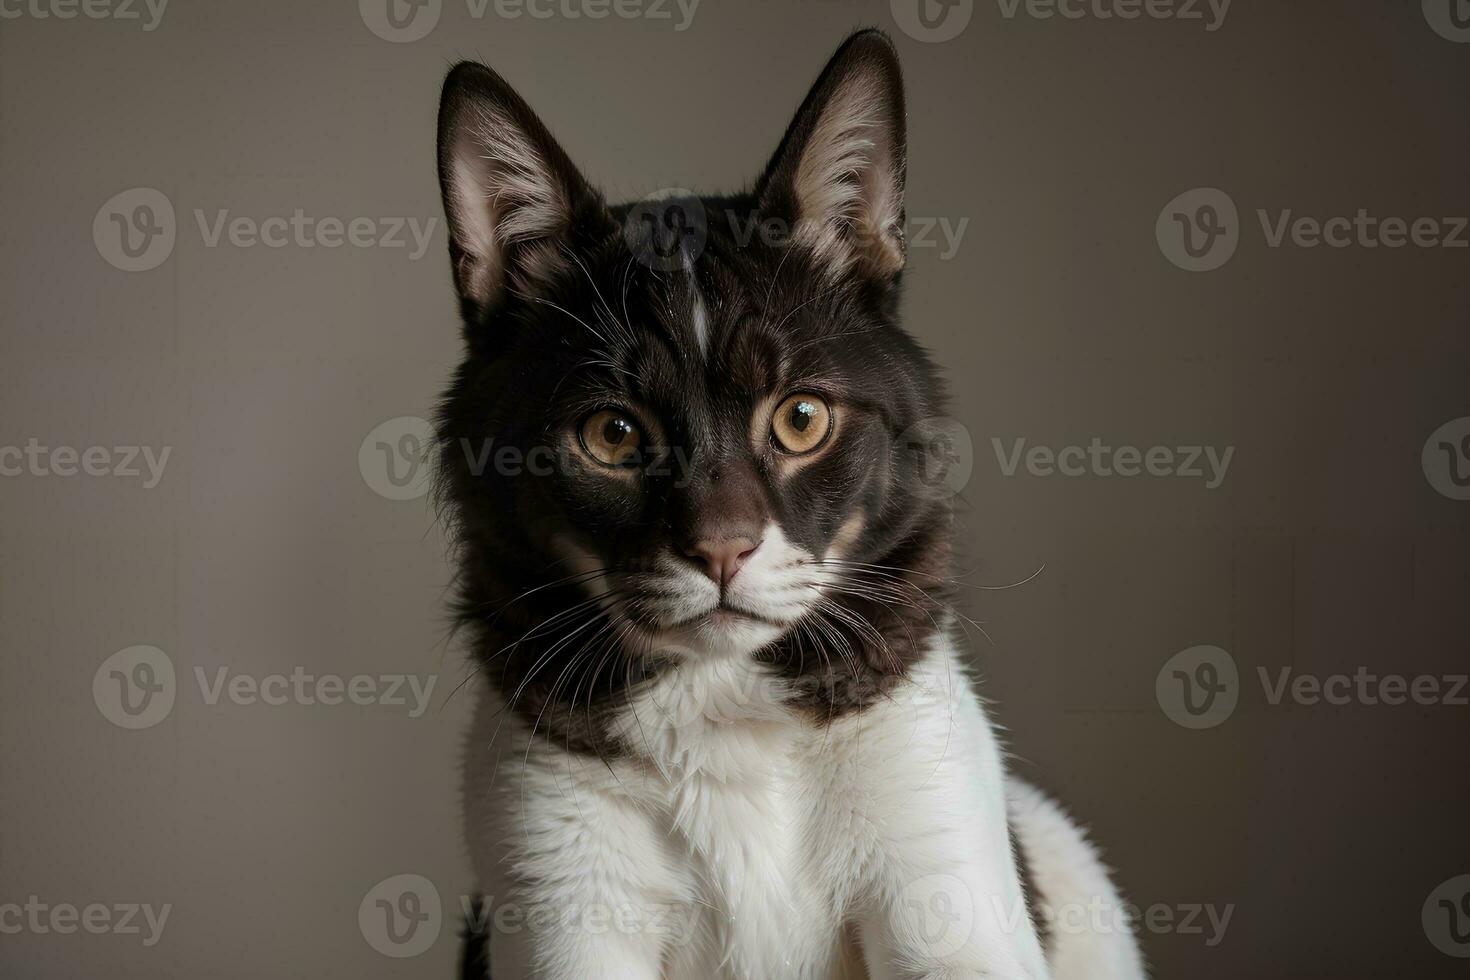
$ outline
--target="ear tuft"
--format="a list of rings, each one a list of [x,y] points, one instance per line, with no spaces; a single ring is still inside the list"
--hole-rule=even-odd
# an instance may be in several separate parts
[[[483,65],[465,62],[455,66],[446,80],[440,106],[438,141],[440,185],[449,226],[451,258],[457,289],[472,310],[481,311],[493,306],[507,288],[524,289],[546,276],[558,262],[557,243],[568,233],[580,207],[595,196],[565,154],[530,108],[499,75]]]
[[[796,239],[836,272],[855,267],[859,273],[881,280],[891,279],[904,267],[906,250],[903,228],[906,143],[901,69],[892,42],[881,31],[869,30],[852,35],[836,52],[804,101],[759,184],[762,209],[792,221]]]

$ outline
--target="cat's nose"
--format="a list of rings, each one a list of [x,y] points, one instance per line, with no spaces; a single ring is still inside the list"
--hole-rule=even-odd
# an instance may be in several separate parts
[[[700,539],[685,549],[685,555],[700,566],[705,575],[723,589],[760,545],[761,541],[747,536]]]

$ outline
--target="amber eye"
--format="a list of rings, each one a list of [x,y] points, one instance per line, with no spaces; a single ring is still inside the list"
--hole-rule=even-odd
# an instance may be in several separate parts
[[[629,466],[637,464],[642,434],[628,417],[614,410],[603,410],[594,413],[585,419],[580,429],[580,440],[585,450],[599,462],[609,466]]]
[[[787,452],[799,455],[813,451],[823,443],[830,432],[832,424],[832,413],[826,402],[819,396],[808,393],[801,393],[787,397],[777,408],[772,419],[772,434],[778,446]]]

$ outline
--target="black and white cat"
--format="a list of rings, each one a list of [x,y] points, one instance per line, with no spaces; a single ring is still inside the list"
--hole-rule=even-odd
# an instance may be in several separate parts
[[[459,619],[471,636],[483,689],[464,764],[466,833],[485,900],[490,969],[496,980],[811,980],[913,978],[1112,980],[1145,976],[1134,938],[1113,916],[1040,916],[1039,909],[1120,909],[1114,886],[1081,832],[1043,795],[1007,776],[1002,749],[967,676],[947,595],[952,520],[946,495],[933,492],[904,436],[945,410],[934,367],[895,317],[904,246],[905,123],[901,73],[889,39],[871,30],[851,37],[828,63],[751,192],[686,201],[681,223],[601,200],[521,98],[489,68],[461,63],[447,77],[439,118],[439,165],[467,351],[439,414],[440,487],[459,547]]]

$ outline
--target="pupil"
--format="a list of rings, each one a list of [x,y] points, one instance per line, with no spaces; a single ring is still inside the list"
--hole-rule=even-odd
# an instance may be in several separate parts
[[[604,440],[611,445],[619,445],[625,440],[630,428],[625,420],[613,418],[607,421],[604,426],[603,435]]]
[[[811,424],[815,411],[815,406],[806,402],[800,402],[792,408],[790,423],[796,431],[804,433]]]

